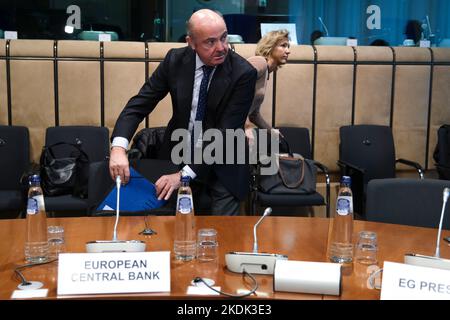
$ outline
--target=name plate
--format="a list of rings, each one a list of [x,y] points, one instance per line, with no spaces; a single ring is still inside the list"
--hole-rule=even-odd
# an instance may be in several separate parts
[[[446,270],[389,262],[384,263],[382,282],[381,300],[450,300],[450,271]]]
[[[58,278],[57,295],[86,294],[132,293],[143,292],[170,292],[170,252],[166,251],[162,252],[137,252],[95,253],[68,253],[59,255],[58,272]]]

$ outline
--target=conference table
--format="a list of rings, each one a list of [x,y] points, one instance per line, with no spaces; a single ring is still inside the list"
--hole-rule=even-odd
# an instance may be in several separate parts
[[[252,284],[244,280],[242,274],[230,272],[225,266],[225,254],[232,251],[251,252],[253,247],[253,227],[260,217],[254,216],[238,216],[234,217],[216,216],[196,216],[196,229],[205,228],[213,228],[217,230],[219,246],[219,261],[212,267],[205,268],[200,261],[180,262],[175,260],[171,252],[171,292],[97,295],[57,296],[57,283],[58,261],[21,270],[26,279],[42,282],[48,290],[47,299],[200,299],[226,299],[224,296],[200,296],[186,294],[192,279],[198,276],[208,277],[215,281],[215,286],[220,286],[222,291],[235,294],[248,291]],[[259,251],[287,255],[289,260],[302,261],[327,262],[326,255],[329,219],[313,217],[281,217],[269,216],[264,219],[257,229]],[[412,252],[428,255],[434,255],[437,229],[415,227],[355,220],[353,231],[354,240],[359,231],[368,230],[376,232],[378,236],[378,266],[382,267],[384,261],[403,263],[404,254]],[[343,269],[341,296],[285,292],[274,292],[273,275],[255,275],[258,285],[257,292],[246,299],[285,299],[306,300],[339,299],[347,300],[358,299],[380,299],[380,291],[369,286],[367,281],[370,271],[367,266],[356,263]],[[26,219],[0,219],[0,299],[8,300],[20,282],[13,269],[24,264],[24,245],[26,230]],[[86,253],[85,243],[92,240],[111,240],[116,217],[82,217],[68,218],[47,218],[47,224],[64,226],[65,232],[65,253]],[[142,240],[147,243],[146,251],[172,251],[173,244],[174,216],[147,216],[147,224],[158,234],[149,236],[139,234],[145,227],[144,216],[128,216],[120,218],[118,229],[118,240]],[[450,259],[450,248],[446,242],[441,242],[441,257]],[[450,236],[450,231],[444,230],[442,236]]]

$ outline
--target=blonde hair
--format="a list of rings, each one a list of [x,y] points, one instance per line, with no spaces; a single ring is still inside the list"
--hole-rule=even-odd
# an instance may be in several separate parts
[[[257,46],[255,52],[256,55],[265,57],[266,59],[271,55],[272,51],[279,42],[286,39],[289,39],[289,31],[282,29],[283,30],[278,30],[269,32],[263,37],[261,38],[257,44]]]

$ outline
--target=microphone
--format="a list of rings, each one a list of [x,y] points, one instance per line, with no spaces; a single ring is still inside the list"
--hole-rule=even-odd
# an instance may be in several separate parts
[[[258,226],[264,218],[272,213],[272,208],[268,207],[264,212],[262,216],[255,225],[253,229],[254,239],[253,249],[253,253],[257,253],[258,252],[257,235],[256,230]]]
[[[429,18],[429,17],[427,14],[426,17],[428,27],[428,31],[429,33],[428,37],[431,41],[431,38],[433,38],[436,36],[432,33],[430,21]]]
[[[318,19],[323,27],[325,31],[325,34],[328,38],[329,34],[328,30],[321,17],[318,17]]]
[[[255,274],[274,274],[275,264],[277,260],[287,260],[289,256],[280,254],[258,253],[258,247],[256,234],[256,230],[258,226],[264,218],[272,213],[272,209],[268,206],[265,210],[262,216],[255,225],[253,229],[254,235],[253,252],[230,252],[225,255],[226,266],[230,271],[240,273],[245,272]]]
[[[121,179],[119,174],[116,178],[117,197],[116,200],[116,219],[113,234],[113,241],[117,241],[117,227],[119,219],[119,213],[120,199],[120,195]]]
[[[443,202],[440,219],[436,244],[435,255],[433,256],[429,256],[411,253],[405,254],[404,261],[407,264],[434,268],[450,270],[450,260],[446,259],[440,258],[440,241],[444,218],[446,205],[449,197],[450,192],[450,188],[446,187],[443,191]]]
[[[436,246],[435,257],[440,258],[440,240],[442,229],[443,220],[446,206],[449,196],[450,192],[450,188],[446,187],[443,192],[443,203],[440,220],[439,226],[437,239]]]
[[[117,239],[117,228],[119,220],[120,204],[120,196],[121,180],[120,176],[116,176],[116,183],[117,194],[116,203],[116,218],[114,227],[113,232],[113,236],[111,241],[103,240],[91,241],[86,243],[86,251],[89,253],[114,252],[144,252],[146,248],[145,242],[139,240],[135,240],[125,241]]]

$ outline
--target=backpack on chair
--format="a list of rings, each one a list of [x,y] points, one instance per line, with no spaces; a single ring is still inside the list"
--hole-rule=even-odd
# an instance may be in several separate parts
[[[63,142],[59,142],[49,146],[44,146],[40,159],[41,183],[42,188],[46,196],[53,196],[69,194],[81,198],[87,198],[88,194],[89,164],[89,159],[87,154],[81,149],[81,141],[78,140],[76,144]],[[64,150],[64,156],[54,156],[61,153]],[[57,153],[58,149],[61,152]]]

